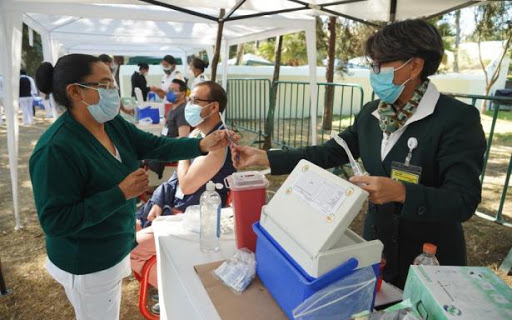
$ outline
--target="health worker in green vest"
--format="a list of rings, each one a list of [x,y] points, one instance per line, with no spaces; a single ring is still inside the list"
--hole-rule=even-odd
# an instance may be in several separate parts
[[[437,247],[437,257],[442,265],[466,265],[466,246],[462,224],[473,215],[481,199],[481,187],[479,179],[486,144],[478,110],[474,107],[440,93],[429,77],[436,73],[444,54],[443,42],[437,29],[423,20],[407,20],[386,25],[369,37],[365,44],[366,54],[370,61],[370,83],[379,99],[368,103],[361,109],[353,124],[338,135],[346,141],[354,157],[361,160],[369,176],[354,176],[349,180],[369,192],[369,203],[364,226],[364,238],[368,240],[379,239],[384,243],[383,257],[386,261],[384,280],[403,288],[410,265],[417,255],[421,254],[423,243],[434,243]],[[233,154],[233,161],[238,168],[254,165],[270,166],[272,175],[286,174],[291,172],[300,159],[306,159],[324,168],[330,168],[345,164],[349,161],[345,152],[335,140],[331,139],[322,145],[293,150],[262,151],[251,147],[238,147]]]
[[[156,136],[142,131],[119,116],[120,98],[110,69],[96,57],[82,54],[71,54],[60,58],[54,67],[49,63],[43,63],[36,72],[36,81],[39,89],[46,94],[52,94],[56,102],[67,110],[41,136],[30,159],[29,166],[38,217],[46,238],[47,259],[47,269],[53,278],[63,286],[78,319],[119,319],[122,279],[131,273],[129,253],[135,246],[135,218],[136,198],[148,189],[148,175],[139,165],[141,158],[168,161],[193,158],[213,150],[227,147],[228,142],[226,131],[221,130],[202,139],[176,139]]]

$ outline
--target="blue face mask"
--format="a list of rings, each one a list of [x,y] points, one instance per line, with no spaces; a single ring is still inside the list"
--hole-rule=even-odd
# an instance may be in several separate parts
[[[82,100],[82,102],[88,106],[88,110],[95,120],[100,123],[104,123],[109,121],[115,118],[119,114],[120,108],[120,97],[117,89],[112,89],[96,88],[88,87],[81,85],[84,87],[95,90],[99,92],[100,99],[98,103],[91,105]]]
[[[168,102],[173,103],[177,100],[177,95],[171,90],[166,94],[166,98]]]
[[[204,108],[196,104],[192,104],[190,101],[186,106],[184,112],[186,121],[193,127],[195,127],[202,123],[204,120],[208,118],[211,114],[208,116],[204,118],[201,117],[201,112]]]
[[[394,103],[396,101],[403,91],[407,82],[411,81],[411,78],[399,85],[395,85],[393,82],[394,76],[394,72],[402,68],[409,63],[413,59],[411,58],[401,66],[397,68],[389,67],[381,68],[380,73],[376,73],[370,68],[370,82],[372,86],[375,93],[383,102],[390,104]]]

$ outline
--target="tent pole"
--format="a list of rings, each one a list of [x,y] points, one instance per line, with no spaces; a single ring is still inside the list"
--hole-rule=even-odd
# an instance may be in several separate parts
[[[230,46],[228,41],[224,40],[222,43],[222,84],[223,88],[227,91],[228,70],[229,50]]]
[[[311,132],[311,145],[317,145],[317,103],[317,69],[316,62],[317,64],[316,39],[316,30],[315,21],[313,20],[306,29],[306,37],[307,53],[309,69],[310,79],[310,100],[311,110],[310,114]]]
[[[221,45],[222,36],[223,32],[224,21],[223,18],[225,14],[225,10],[221,9],[220,11],[218,23],[217,35],[216,39],[215,52],[213,58],[212,64],[212,68],[211,81],[216,81],[217,66],[219,61]]]
[[[18,134],[19,128],[18,121],[19,103],[18,105],[19,91],[19,73],[21,62],[22,20],[22,11],[8,8],[8,3],[4,2],[0,2],[0,47],[5,48],[4,54],[0,55],[1,62],[4,67],[4,79],[5,107],[7,127],[7,140],[12,191],[13,197],[13,208],[15,219],[15,230],[22,228],[19,212],[18,193]]]

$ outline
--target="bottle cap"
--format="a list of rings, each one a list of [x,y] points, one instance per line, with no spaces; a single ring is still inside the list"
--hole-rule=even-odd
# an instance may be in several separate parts
[[[213,181],[209,181],[206,185],[206,190],[209,191],[215,191],[216,187],[216,185]]]
[[[423,247],[423,251],[430,254],[435,255],[437,250],[437,246],[431,243],[424,243]]]

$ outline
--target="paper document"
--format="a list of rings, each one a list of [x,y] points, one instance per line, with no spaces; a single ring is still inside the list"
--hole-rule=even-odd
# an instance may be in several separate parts
[[[303,174],[295,183],[292,188],[292,191],[306,201],[313,207],[317,209],[325,216],[335,213],[338,209],[345,199],[345,190],[340,186],[330,182],[324,179],[319,175],[311,171],[308,171]]]

